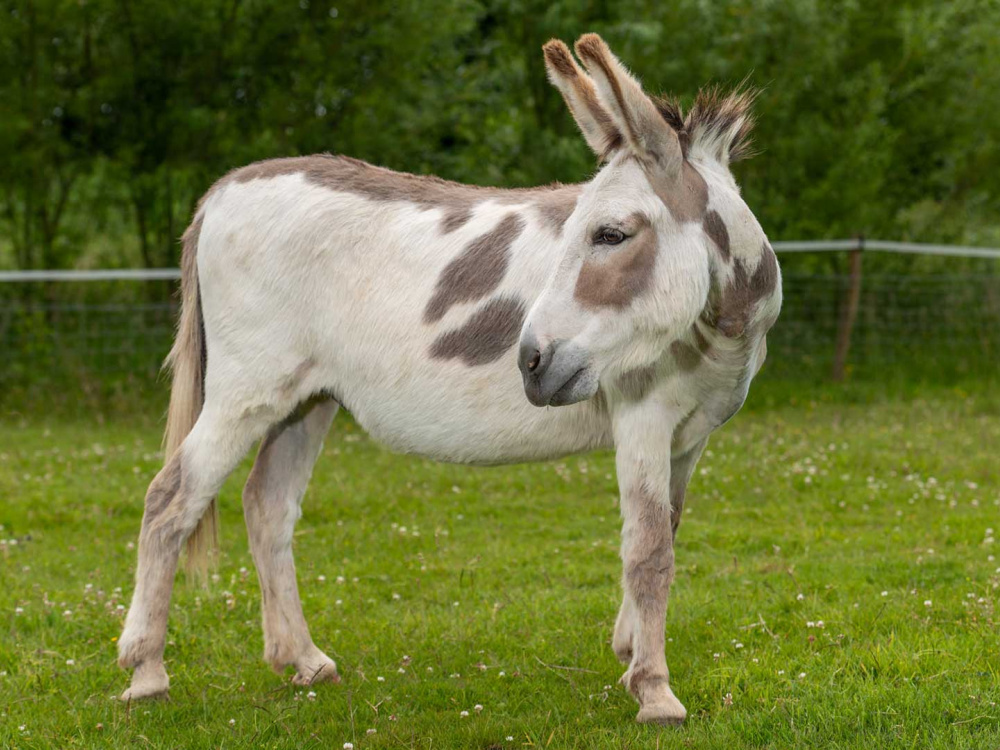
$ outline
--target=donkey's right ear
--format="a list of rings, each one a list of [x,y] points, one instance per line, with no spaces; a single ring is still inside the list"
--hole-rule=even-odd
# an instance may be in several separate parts
[[[624,139],[610,116],[599,103],[593,81],[575,61],[568,47],[561,40],[553,39],[542,46],[549,80],[559,90],[588,144],[602,161],[622,145]]]

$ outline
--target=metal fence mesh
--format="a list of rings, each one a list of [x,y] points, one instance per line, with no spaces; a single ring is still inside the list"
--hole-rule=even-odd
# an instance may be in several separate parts
[[[5,284],[0,290],[0,397],[4,392],[58,388],[71,390],[81,383],[100,384],[117,383],[131,387],[153,386],[171,343],[177,307],[169,295],[168,282],[109,281],[97,285],[72,283],[37,284],[26,302],[24,285]],[[1000,356],[1000,276],[985,274],[935,276],[865,275],[847,365],[848,378],[883,378],[894,373],[917,378],[995,377]],[[768,338],[769,356],[761,377],[778,379],[829,378],[849,278],[845,276],[793,273],[784,274],[784,304],[781,316]],[[147,302],[150,296],[163,301]]]

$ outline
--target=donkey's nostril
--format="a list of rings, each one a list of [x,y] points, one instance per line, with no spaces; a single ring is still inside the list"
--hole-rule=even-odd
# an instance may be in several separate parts
[[[540,351],[536,350],[533,355],[530,359],[526,364],[527,369],[530,371],[534,371],[537,367],[540,361],[541,357]]]

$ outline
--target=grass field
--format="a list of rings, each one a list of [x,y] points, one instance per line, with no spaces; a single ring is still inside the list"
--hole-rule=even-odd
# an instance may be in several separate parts
[[[7,413],[0,428],[0,747],[136,747],[439,748],[589,747],[594,748],[1000,748],[1000,546],[992,543],[1000,525],[1000,400],[986,388],[972,394],[940,389],[888,399],[844,398],[826,390],[796,397],[781,389],[752,393],[749,408],[714,438],[696,473],[678,538],[677,571],[666,624],[673,687],[690,712],[685,727],[664,729],[635,725],[636,704],[616,682],[622,671],[608,645],[619,600],[618,513],[611,454],[501,469],[468,469],[391,455],[371,442],[344,415],[337,419],[315,473],[296,540],[300,586],[314,638],[339,663],[344,683],[300,690],[263,665],[256,578],[246,542],[239,497],[248,462],[221,495],[223,546],[217,579],[205,590],[179,580],[172,607],[166,665],[172,679],[170,700],[130,705],[114,700],[128,679],[115,665],[115,646],[131,591],[142,495],[160,465],[157,408],[102,423]]]

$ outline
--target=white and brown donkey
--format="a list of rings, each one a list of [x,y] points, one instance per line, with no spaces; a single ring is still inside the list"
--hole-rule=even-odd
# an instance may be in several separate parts
[[[123,700],[162,694],[169,688],[163,657],[170,594],[182,545],[197,563],[214,531],[214,499],[223,482],[254,442],[264,438],[244,493],[245,519],[262,592],[265,659],[277,670],[294,665],[297,685],[338,678],[335,663],[311,641],[298,594],[291,545],[301,501],[326,432],[342,404],[370,434],[393,448],[451,462],[493,464],[542,459],[603,447],[615,447],[622,513],[623,600],[614,631],[613,650],[628,667],[622,681],[640,703],[639,721],[682,722],[686,710],[670,690],[664,651],[665,610],[674,568],[674,539],[689,478],[710,434],[738,411],[765,356],[765,334],[778,316],[782,290],[775,256],[728,168],[744,152],[751,124],[748,95],[701,95],[685,119],[675,103],[650,99],[597,35],[585,35],[575,46],[586,73],[558,40],[544,46],[547,70],[603,166],[587,184],[515,190],[480,188],[398,173],[339,156],[267,160],[230,173],[208,192],[184,238],[181,321],[170,361],[174,371],[166,440],[167,462],[148,488],[140,538],[135,592],[119,644],[119,663],[136,671]]]

